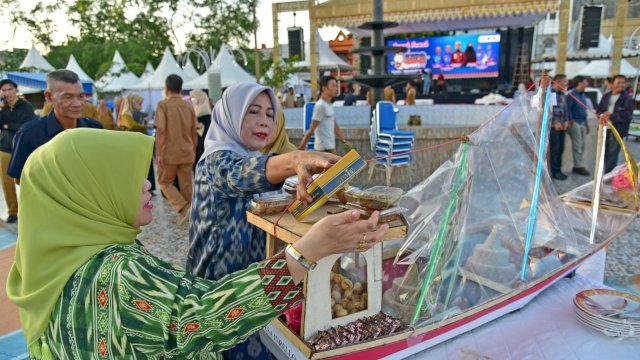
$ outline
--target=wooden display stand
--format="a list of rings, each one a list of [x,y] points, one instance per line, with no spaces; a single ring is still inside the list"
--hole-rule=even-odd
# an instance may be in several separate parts
[[[320,331],[339,325],[344,325],[366,316],[372,316],[381,311],[382,295],[382,243],[378,243],[366,252],[361,253],[366,262],[367,290],[368,297],[366,309],[342,317],[332,318],[330,277],[333,265],[342,255],[335,255],[329,256],[319,261],[317,266],[313,271],[309,271],[305,277],[303,287],[306,300],[303,304],[302,314],[301,335],[295,334],[279,318],[272,323],[307,357],[311,357],[312,350],[304,341]],[[270,257],[285,247],[287,243],[294,243],[302,237],[311,227],[315,223],[327,215],[341,212],[345,210],[332,204],[325,204],[309,216],[302,222],[298,222],[290,213],[286,213],[280,220],[277,227],[274,226],[281,214],[264,215],[260,216],[247,212],[248,222],[263,230],[267,233],[266,257]],[[395,220],[389,223],[389,228],[383,240],[397,239],[406,236],[407,226],[403,220]]]

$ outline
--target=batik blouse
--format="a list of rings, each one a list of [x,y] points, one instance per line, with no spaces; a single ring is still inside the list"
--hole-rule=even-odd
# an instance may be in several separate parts
[[[217,353],[243,341],[282,313],[302,301],[302,289],[294,284],[283,253],[214,282],[193,276],[151,255],[139,242],[129,245],[115,245],[102,250],[80,268],[67,283],[54,309],[48,329],[43,336],[55,356],[60,359],[175,359],[221,359]]]

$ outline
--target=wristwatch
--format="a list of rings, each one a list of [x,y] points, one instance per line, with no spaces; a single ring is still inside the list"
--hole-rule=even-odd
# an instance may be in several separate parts
[[[307,259],[297,250],[290,244],[285,248],[286,252],[294,259],[298,262],[309,271],[314,270],[317,265],[318,264]]]

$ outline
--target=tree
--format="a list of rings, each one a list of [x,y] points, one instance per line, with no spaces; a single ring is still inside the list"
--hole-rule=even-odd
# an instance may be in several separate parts
[[[187,46],[192,47],[199,47],[205,49],[211,47],[218,50],[222,44],[239,47],[247,45],[250,37],[254,30],[251,2],[247,1],[219,0],[195,0],[191,2],[194,9],[191,19],[196,29],[188,36]]]
[[[276,91],[280,89],[285,85],[288,78],[291,74],[295,73],[299,69],[294,65],[300,59],[296,56],[292,56],[279,63],[272,64],[270,71],[266,73],[264,77],[264,81],[265,85],[269,86],[276,90]]]

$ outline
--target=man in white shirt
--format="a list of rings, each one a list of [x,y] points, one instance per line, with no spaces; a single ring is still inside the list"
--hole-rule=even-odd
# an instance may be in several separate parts
[[[335,145],[336,135],[341,142],[349,147],[353,147],[351,143],[347,141],[342,131],[335,120],[334,110],[331,101],[338,93],[338,89],[337,80],[331,76],[326,76],[321,79],[321,96],[315,105],[312,117],[312,122],[308,131],[304,136],[298,148],[300,150],[305,150],[307,143],[312,135],[315,135],[314,149],[317,151],[322,151],[336,154],[336,147]]]

